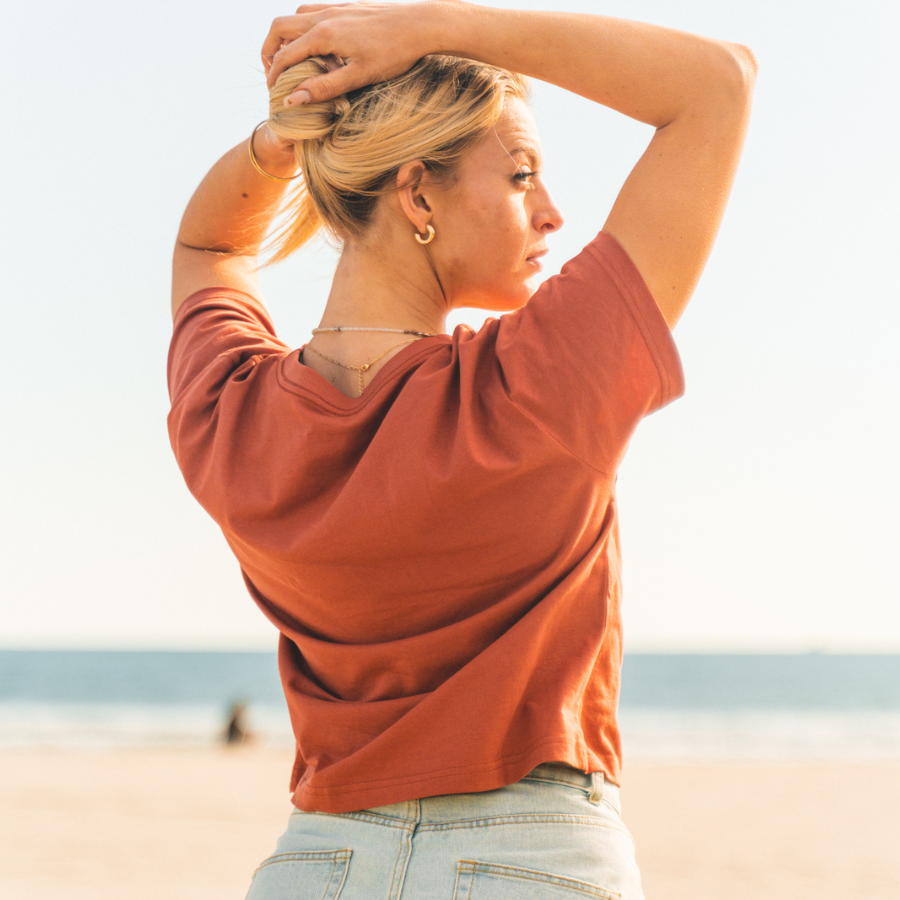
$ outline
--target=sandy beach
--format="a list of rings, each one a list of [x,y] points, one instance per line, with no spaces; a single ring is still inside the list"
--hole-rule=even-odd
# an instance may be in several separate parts
[[[7,750],[0,752],[0,895],[6,900],[122,900],[243,900],[253,869],[271,850],[290,810],[286,787],[291,755],[285,750],[253,747],[238,749]],[[707,898],[787,900],[897,900],[900,892],[900,764],[676,764],[641,761],[628,765],[623,796],[625,819],[635,837],[648,900],[703,900]]]

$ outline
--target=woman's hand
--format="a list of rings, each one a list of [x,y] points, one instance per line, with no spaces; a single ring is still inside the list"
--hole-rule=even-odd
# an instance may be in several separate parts
[[[286,105],[324,101],[370,84],[390,79],[407,71],[422,57],[434,51],[436,29],[440,29],[440,18],[456,5],[456,0],[426,0],[426,2],[405,4],[366,2],[336,4],[314,4],[299,6],[296,15],[276,18],[262,47],[262,58],[267,74],[267,83],[270,89],[282,71],[312,56],[332,56],[338,63],[332,71],[309,79],[285,101]]]

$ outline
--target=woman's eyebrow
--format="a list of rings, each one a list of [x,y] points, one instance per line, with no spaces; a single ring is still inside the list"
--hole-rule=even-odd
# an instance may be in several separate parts
[[[509,151],[510,155],[514,154],[518,152],[525,153],[529,158],[530,162],[534,168],[540,168],[541,157],[538,151],[531,144],[521,144],[514,147]]]
[[[539,152],[534,145],[527,141],[520,140],[509,150],[505,145],[494,127],[493,132],[504,151],[513,163],[516,164],[513,154],[518,153],[525,153],[529,158],[529,162],[533,168],[538,169],[542,160]]]

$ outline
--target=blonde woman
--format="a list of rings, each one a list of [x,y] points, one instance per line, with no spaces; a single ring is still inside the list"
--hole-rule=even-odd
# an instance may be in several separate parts
[[[279,665],[297,742],[289,828],[253,877],[249,898],[410,898],[641,898],[633,845],[620,813],[621,750],[616,718],[621,654],[619,546],[614,486],[617,469],[639,419],[682,393],[682,373],[671,335],[711,252],[737,167],[750,112],[756,60],[741,46],[645,24],[591,15],[501,10],[450,0],[410,4],[310,5],[275,21],[262,49],[271,93],[269,119],[213,167],[189,204],[178,236],[174,264],[169,435],[187,484],[225,533],[254,601],[280,631]],[[536,287],[541,258],[563,221],[544,180],[539,135],[527,105],[528,77],[544,80],[654,126],[655,132],[594,239],[555,276]],[[259,293],[258,254],[283,204],[286,224],[273,238],[281,259],[324,228],[342,251],[320,325],[299,351],[279,342]],[[460,306],[505,311],[479,329],[445,330],[446,314]],[[598,172],[583,176],[587,204]]]

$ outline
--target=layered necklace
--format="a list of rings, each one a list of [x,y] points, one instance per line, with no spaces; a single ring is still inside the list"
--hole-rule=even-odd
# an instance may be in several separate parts
[[[367,371],[376,363],[389,353],[398,348],[421,338],[434,336],[435,335],[412,330],[374,327],[335,326],[337,327],[323,327],[312,329],[312,335],[328,332],[384,332],[411,335],[409,339],[394,345],[377,357],[360,366],[349,365],[327,356],[309,345],[305,349],[311,351],[322,358],[343,368],[356,371],[358,375],[359,397],[363,392],[364,388],[363,381],[363,374]]]

